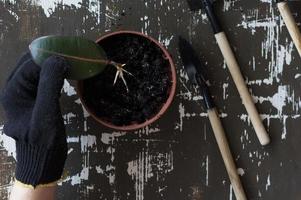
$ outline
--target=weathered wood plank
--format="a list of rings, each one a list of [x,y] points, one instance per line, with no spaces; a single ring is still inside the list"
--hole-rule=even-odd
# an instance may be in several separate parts
[[[274,3],[264,0],[249,1],[245,0],[229,0],[219,1],[216,7],[219,16],[232,44],[247,81],[272,140],[272,145],[265,147],[260,146],[239,97],[213,36],[207,19],[203,13],[190,13],[185,1],[176,0],[140,1],[116,0],[71,0],[59,1],[15,0],[0,0],[0,87],[1,89],[18,56],[27,49],[28,43],[36,37],[49,34],[82,35],[94,40],[106,32],[122,29],[137,30],[148,34],[163,43],[171,53],[177,65],[178,81],[177,95],[171,109],[157,123],[135,132],[127,133],[113,131],[99,125],[84,112],[72,84],[66,81],[62,100],[63,112],[68,135],[69,155],[66,166],[69,175],[59,188],[58,199],[89,199],[170,200],[235,199],[205,112],[199,101],[201,97],[188,84],[177,50],[177,36],[182,35],[190,40],[206,63],[212,86],[212,93],[218,106],[247,195],[251,199],[298,199],[301,195],[299,188],[301,182],[300,133],[301,84],[300,59]],[[0,130],[0,188],[1,200],[7,198],[15,161],[7,152],[13,152],[12,145]],[[293,2],[292,8],[297,21],[301,23],[300,2]],[[0,110],[0,125],[4,124],[4,113]]]

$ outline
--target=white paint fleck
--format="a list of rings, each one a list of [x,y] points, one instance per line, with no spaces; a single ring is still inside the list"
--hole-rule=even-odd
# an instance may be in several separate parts
[[[179,113],[180,123],[178,124],[181,132],[182,130],[183,132],[183,119],[185,116],[185,109],[183,104],[181,102],[179,105]]]
[[[7,151],[8,155],[8,156],[12,156],[16,161],[16,153],[15,140],[10,137],[8,137],[8,136],[4,134],[3,129],[4,126],[2,125],[0,125],[0,145]]]
[[[88,180],[89,176],[89,169],[88,167],[84,167],[81,171],[81,172],[72,176],[69,176],[65,178],[62,182],[70,182],[70,183],[72,186],[81,184],[84,180]]]
[[[98,174],[104,174],[104,170],[100,167],[102,166],[95,166],[95,168]]]
[[[210,185],[209,184],[209,157],[207,154],[206,159],[206,186]]]
[[[106,168],[106,172],[108,173],[107,176],[109,179],[109,181],[110,185],[114,185],[116,177],[115,173],[116,173],[115,171],[116,167],[111,164],[109,165],[107,165]]]
[[[279,86],[278,88],[278,92],[272,97],[270,101],[271,101],[272,105],[278,110],[278,114],[281,115],[283,111],[283,107],[286,105],[286,101],[288,96],[288,87],[286,86]]]
[[[167,47],[169,46],[174,37],[173,35],[168,37],[163,38],[162,34],[160,34],[159,37],[158,41],[162,44]]]
[[[67,139],[67,143],[79,143],[79,137],[72,137],[68,136]]]
[[[94,152],[97,152],[96,141],[96,136],[92,135],[82,135],[81,137],[80,135],[81,147],[81,151],[82,153],[86,153],[88,150],[88,148],[94,149]]]
[[[260,167],[262,163],[261,161],[258,161],[257,166]]]
[[[301,74],[299,73],[297,73],[294,78],[297,79],[301,77]]]
[[[283,129],[281,137],[282,140],[285,140],[287,138],[287,134],[286,123],[288,117],[287,116],[283,116]]]
[[[20,18],[17,14],[17,13],[9,9],[8,8],[8,12],[15,18],[16,22],[18,22]]]
[[[74,150],[75,149],[72,148],[68,149],[67,155],[68,153],[68,155],[72,153]]]
[[[233,7],[238,0],[225,0],[224,2],[224,6],[223,10],[225,11],[229,11],[230,8]]]
[[[271,185],[270,176],[270,173],[267,178],[267,182],[265,188],[266,190],[266,192]]]
[[[223,83],[223,99],[226,100],[228,98],[227,89],[229,87],[229,83]]]
[[[139,156],[137,160],[135,160],[128,162],[128,166],[127,171],[128,173],[132,178],[135,182],[136,198],[134,199],[139,200],[143,200],[144,198],[144,188],[149,179],[155,176],[157,180],[159,180],[163,174],[169,173],[174,169],[173,166],[173,153],[172,151],[164,153],[156,153],[152,154],[148,151],[144,151],[139,153]],[[154,170],[152,166],[156,166]]]
[[[237,172],[240,176],[242,176],[246,173],[245,172],[243,168],[239,168],[238,167]]]
[[[77,94],[74,87],[72,86],[71,85],[68,81],[68,80],[65,79],[64,82],[63,88],[63,92],[68,96],[72,96]]]
[[[63,117],[65,125],[71,124],[72,123],[72,119],[76,117],[76,115],[74,113],[70,112],[71,113],[64,114]]]
[[[109,145],[107,144],[112,144],[115,139],[115,138],[123,136],[127,133],[125,132],[120,132],[116,131],[112,133],[102,133],[101,138],[102,143],[106,144]]]

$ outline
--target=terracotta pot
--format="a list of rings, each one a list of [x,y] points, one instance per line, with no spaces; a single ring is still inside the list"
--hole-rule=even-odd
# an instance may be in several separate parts
[[[130,125],[122,126],[117,126],[106,121],[96,115],[93,110],[90,109],[85,102],[83,98],[83,81],[78,81],[77,87],[77,91],[83,105],[89,114],[98,122],[103,125],[113,129],[124,131],[135,130],[146,126],[154,122],[160,118],[166,111],[170,105],[174,97],[176,88],[176,75],[175,66],[173,61],[170,55],[167,51],[159,42],[152,38],[142,33],[133,31],[119,31],[111,33],[110,33],[103,36],[99,38],[96,42],[99,43],[103,40],[110,37],[122,34],[131,34],[140,36],[145,38],[151,41],[159,47],[160,47],[169,63],[170,63],[170,70],[171,87],[169,91],[168,90],[169,96],[167,100],[162,106],[159,112],[149,119],[143,123],[139,124],[134,123]]]

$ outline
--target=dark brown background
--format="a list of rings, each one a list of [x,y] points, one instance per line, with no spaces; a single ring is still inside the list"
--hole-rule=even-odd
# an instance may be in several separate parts
[[[11,71],[18,57],[26,50],[29,43],[36,37],[52,34],[71,35],[82,35],[94,40],[104,33],[122,29],[141,31],[159,40],[164,44],[173,56],[177,69],[178,79],[177,92],[174,102],[166,114],[156,123],[135,132],[124,133],[111,130],[99,125],[90,117],[85,114],[72,87],[66,83],[62,100],[62,108],[69,138],[69,156],[66,164],[67,178],[59,188],[58,199],[157,200],[206,200],[235,199],[205,111],[195,90],[189,86],[177,50],[177,36],[182,35],[190,40],[207,66],[211,81],[211,89],[217,103],[244,186],[249,199],[280,200],[301,200],[301,159],[299,155],[301,148],[300,124],[301,92],[300,58],[293,45],[275,4],[268,0],[221,0],[217,2],[216,9],[235,51],[242,70],[245,76],[272,140],[271,146],[261,147],[247,118],[246,113],[215,41],[207,19],[203,13],[191,13],[188,9],[185,1],[179,0],[73,0],[63,1],[13,0],[8,1],[0,0],[0,88]],[[4,136],[1,126],[4,122],[3,110],[0,111],[0,199],[7,199],[9,189],[12,183],[15,160],[11,154],[14,145]],[[301,22],[301,2],[292,2],[291,6],[297,21]]]

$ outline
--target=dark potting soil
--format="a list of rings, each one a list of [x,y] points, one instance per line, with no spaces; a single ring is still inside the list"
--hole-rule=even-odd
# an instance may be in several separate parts
[[[128,125],[138,123],[142,123],[151,118],[159,112],[163,105],[167,100],[170,92],[171,84],[171,74],[168,60],[164,56],[163,51],[153,42],[143,37],[132,34],[121,34],[106,39],[101,42],[100,46],[104,49],[107,54],[108,59],[120,63],[126,63],[124,69],[131,73],[133,76],[123,73],[129,89],[128,93],[120,77],[113,87],[116,70],[115,66],[107,66],[102,73],[83,82],[83,98],[89,108],[99,117],[106,121],[119,126]]]

